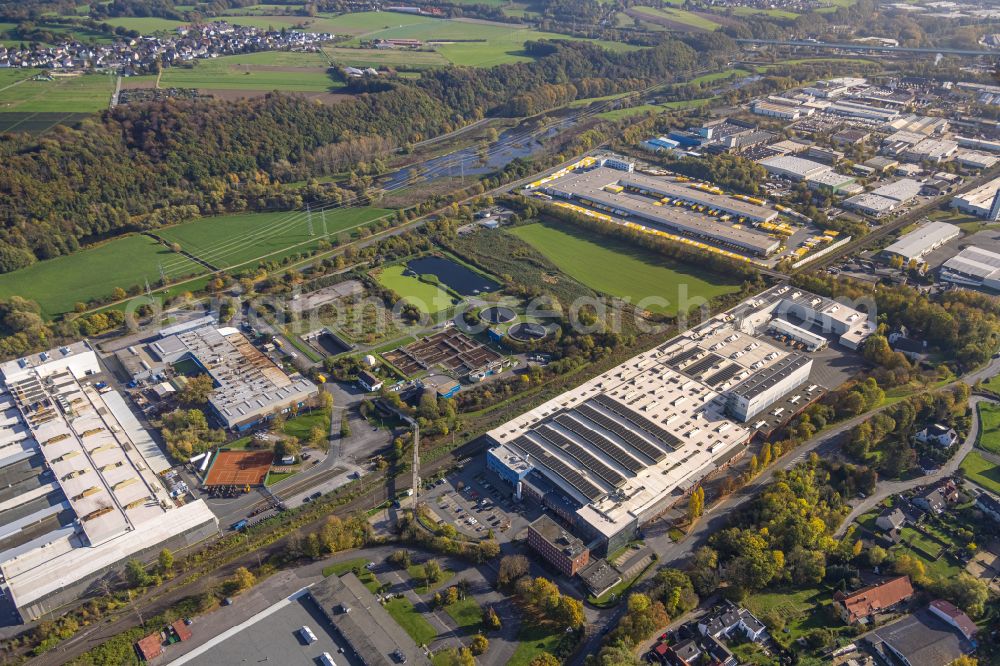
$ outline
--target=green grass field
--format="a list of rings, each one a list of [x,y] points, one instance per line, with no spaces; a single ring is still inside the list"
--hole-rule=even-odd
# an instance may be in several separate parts
[[[666,259],[617,239],[595,236],[581,231],[573,233],[562,228],[543,224],[533,224],[514,228],[511,232],[537,249],[565,273],[594,290],[621,298],[626,298],[637,304],[650,297],[666,299],[666,304],[649,305],[646,309],[658,313],[676,314],[682,293],[686,288],[686,298],[710,298],[736,292],[739,286],[728,282],[722,277],[679,266],[671,266]]]
[[[961,467],[965,472],[968,479],[994,493],[1000,494],[1000,465],[997,465],[987,460],[978,452],[972,450],[961,463]]]
[[[517,636],[519,643],[517,648],[507,663],[507,666],[528,666],[534,658],[544,652],[553,653],[559,644],[562,634],[558,631],[553,632],[550,628],[534,624],[523,624]]]
[[[418,612],[410,601],[406,597],[393,599],[384,605],[387,612],[406,632],[419,645],[429,644],[437,636],[437,632],[431,624]]]
[[[326,72],[330,66],[328,59],[322,53],[305,53],[278,51],[270,51],[208,59],[195,60],[193,67],[171,67],[164,69],[160,83],[161,87],[180,87],[200,89],[237,90],[278,90],[294,92],[324,92],[343,87],[343,82],[335,80]]]
[[[333,31],[338,34],[352,34],[357,37],[346,45],[357,46],[363,41],[379,38],[418,39],[431,44],[446,60],[457,65],[485,67],[506,63],[530,61],[530,57],[524,52],[524,41],[544,39],[573,39],[565,35],[542,32],[529,28],[492,23],[484,23],[452,19],[436,19],[414,15],[383,12],[377,13],[368,12],[344,15],[331,20],[334,25]],[[613,50],[634,50],[638,48],[618,42],[595,40],[604,47]]]
[[[234,265],[260,258],[277,259],[314,248],[322,235],[324,227],[320,213],[313,213],[312,218],[314,236],[309,236],[307,215],[300,212],[277,212],[273,213],[252,213],[203,218],[157,231],[158,235],[171,242],[178,242],[183,249],[218,267]],[[340,233],[368,223],[391,212],[385,209],[373,208],[347,208],[325,212],[325,229],[332,238]]]
[[[79,76],[58,76],[50,81],[28,80],[18,83],[18,79],[26,79],[35,74],[38,70],[23,70],[29,76],[22,76],[19,71],[7,71],[0,74],[0,112],[62,112],[87,113],[102,110],[108,107],[115,83],[114,77],[100,74],[87,74]]]
[[[314,427],[318,427],[326,432],[330,430],[330,414],[322,409],[317,409],[308,413],[288,419],[285,424],[283,430],[284,434],[295,436],[305,443],[309,440],[311,432]]]
[[[473,597],[467,597],[455,603],[445,607],[446,612],[456,623],[460,628],[477,628],[482,622],[482,609]]]
[[[452,306],[452,297],[440,287],[420,281],[415,277],[403,274],[406,269],[404,265],[393,265],[383,269],[375,276],[379,283],[398,294],[409,303],[415,306],[422,312],[426,314],[433,314],[446,309]]]
[[[387,67],[413,69],[423,69],[434,67],[448,66],[450,62],[442,55],[434,51],[406,51],[357,48],[327,47],[322,50],[337,66],[372,67]]]
[[[733,68],[725,70],[711,73],[700,76],[690,80],[688,83],[695,83],[700,84],[705,83],[709,83],[734,76],[742,77],[749,76],[751,72],[741,68]]]
[[[939,557],[944,548],[941,544],[934,540],[927,537],[911,527],[906,526],[901,529],[900,534],[902,541],[910,546],[920,550],[933,560]]]
[[[46,318],[73,310],[75,302],[86,302],[92,298],[109,296],[116,286],[125,289],[148,279],[152,285],[159,279],[158,265],[162,264],[168,277],[176,278],[203,272],[202,267],[182,256],[175,254],[152,239],[139,235],[131,235],[113,240],[96,247],[38,263],[12,273],[0,275],[0,299],[18,295],[39,302]]]
[[[790,11],[779,9],[769,9],[739,6],[732,9],[735,16],[748,16],[758,14],[763,14],[771,17],[793,19],[797,18],[799,14]]]
[[[145,35],[163,32],[173,32],[179,27],[187,24],[187,22],[183,21],[154,17],[109,17],[101,21],[111,25],[137,31]]]
[[[747,599],[746,606],[758,619],[773,614],[780,616],[785,620],[790,639],[794,640],[811,629],[822,627],[826,621],[821,610],[822,605],[830,601],[831,593],[812,588],[796,590],[786,590],[758,592]]]
[[[357,568],[363,570],[369,560],[365,557],[361,557],[348,560],[322,568],[322,574],[325,578],[332,575],[341,576]]]
[[[679,8],[669,7],[658,9],[650,7],[640,6],[633,8],[639,13],[646,16],[665,19],[676,23],[694,28],[711,31],[717,30],[721,25],[705,17]]]
[[[978,406],[978,410],[981,421],[981,428],[979,433],[979,437],[977,442],[978,446],[992,453],[1000,455],[1000,405],[992,403],[982,403]]]

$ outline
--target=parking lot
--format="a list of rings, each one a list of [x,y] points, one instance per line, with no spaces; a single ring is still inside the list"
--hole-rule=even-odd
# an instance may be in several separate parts
[[[477,456],[460,470],[432,483],[421,497],[442,522],[453,525],[458,532],[474,537],[485,537],[492,528],[495,538],[501,543],[509,541],[526,528],[529,523],[541,515],[541,508],[531,502],[515,500],[508,489],[500,484],[493,474],[486,470],[484,456]]]

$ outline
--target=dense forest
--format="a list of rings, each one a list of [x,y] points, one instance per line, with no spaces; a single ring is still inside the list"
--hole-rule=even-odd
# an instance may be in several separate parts
[[[571,42],[528,42],[527,48],[538,60],[486,69],[450,68],[429,72],[417,81],[398,80],[381,92],[359,94],[351,101],[326,106],[295,96],[274,94],[258,99],[235,101],[176,100],[121,106],[83,123],[78,129],[60,128],[39,139],[23,134],[0,136],[0,157],[6,168],[0,172],[0,193],[9,203],[0,213],[0,272],[11,271],[37,260],[72,252],[82,243],[172,221],[178,208],[206,213],[280,207],[271,190],[251,187],[263,181],[301,179],[328,169],[350,169],[352,160],[369,161],[393,148],[442,133],[488,115],[542,111],[580,96],[602,95],[673,78],[699,64],[699,53],[681,41],[671,40],[643,52],[611,53],[591,44]]]

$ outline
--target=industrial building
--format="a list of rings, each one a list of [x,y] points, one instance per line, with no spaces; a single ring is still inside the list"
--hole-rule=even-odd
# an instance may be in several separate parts
[[[3,575],[2,586],[25,620],[34,620],[96,590],[102,577],[122,566],[127,559],[148,557],[162,548],[182,549],[218,532],[217,520],[201,499],[177,505],[157,475],[171,466],[117,392],[93,384],[91,378],[102,371],[96,354],[85,341],[79,343],[12,361],[1,365],[3,418],[0,428],[0,465],[5,486],[0,494],[0,569]]]
[[[837,173],[833,171],[827,171],[814,176],[807,178],[806,182],[809,188],[818,191],[833,194],[842,194],[855,183],[855,178]]]
[[[960,195],[955,196],[952,200],[952,207],[964,212],[986,220],[997,221],[1000,217],[1000,182],[1000,178],[996,178],[972,190]]]
[[[940,271],[940,279],[964,286],[983,287],[995,290],[1000,290],[1000,254],[976,247],[967,247],[943,264]]]
[[[768,222],[778,217],[777,211],[763,206],[746,202],[724,195],[655,177],[600,167],[586,171],[575,172],[545,183],[541,188],[547,195],[570,201],[629,220],[636,219],[690,238],[760,256],[767,256],[779,248],[780,242],[766,233],[738,226],[723,220],[722,216],[734,217],[753,222]],[[718,217],[706,213],[713,211]]]
[[[314,666],[318,664],[337,664],[341,666],[397,666],[401,664],[430,666],[429,658],[354,573],[349,572],[341,576],[331,575],[260,610],[256,614],[234,626],[214,634],[205,642],[170,661],[173,666],[215,666],[219,664],[268,663],[284,666]]]
[[[681,501],[696,484],[741,456],[758,428],[769,421],[758,418],[765,409],[790,418],[795,408],[773,407],[780,401],[803,408],[817,387],[801,388],[809,379],[813,358],[772,344],[763,337],[773,319],[783,317],[818,334],[831,334],[840,342],[854,349],[874,330],[866,315],[845,305],[785,286],[771,289],[649,351],[643,353],[487,433],[493,445],[487,453],[487,466],[520,497],[529,496],[545,504],[581,537],[594,556],[613,551],[634,537],[639,527]]]
[[[782,177],[797,181],[809,179],[832,170],[830,166],[814,161],[792,156],[783,155],[760,160],[759,164],[764,167],[770,176]]]
[[[844,206],[874,217],[880,217],[894,211],[900,206],[915,198],[921,190],[921,184],[917,181],[908,178],[904,178],[880,187],[870,192],[858,195],[845,200]]]
[[[956,225],[940,222],[929,222],[921,225],[915,230],[902,236],[883,250],[884,254],[889,257],[900,256],[907,264],[911,261],[920,261],[930,252],[961,235],[961,230]]]
[[[926,138],[904,151],[903,155],[907,159],[916,162],[928,162],[939,163],[955,154],[958,148],[958,144],[954,141],[939,139]]]
[[[269,358],[252,345],[248,339],[235,328],[199,322],[197,326],[162,330],[158,339],[143,346],[131,347],[117,355],[118,360],[135,379],[145,379],[151,376],[161,376],[170,366],[189,359],[214,378],[215,388],[208,399],[211,412],[225,428],[236,431],[246,430],[277,413],[301,406],[319,392],[312,382],[298,374],[289,376]]]
[[[572,535],[547,515],[543,515],[528,526],[527,539],[528,545],[565,576],[571,577],[575,575],[589,563],[589,550],[579,538]]]

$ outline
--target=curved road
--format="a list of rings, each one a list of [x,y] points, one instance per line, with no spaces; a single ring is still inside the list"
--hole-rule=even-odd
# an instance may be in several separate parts
[[[834,535],[837,539],[844,535],[851,524],[860,516],[876,507],[887,498],[920,486],[931,484],[953,475],[959,467],[963,459],[973,448],[977,440],[981,422],[978,413],[974,413],[968,435],[950,460],[937,472],[907,480],[897,481],[880,481],[876,492],[862,501],[852,509]],[[970,400],[970,407],[976,410],[979,404],[985,402],[997,402],[992,399],[980,396],[972,396]]]
[[[679,566],[715,532],[727,526],[730,513],[758,494],[760,490],[772,480],[776,472],[786,470],[798,464],[813,452],[824,457],[840,449],[840,436],[876,413],[893,405],[889,404],[824,430],[778,460],[740,490],[707,508],[703,516],[688,535],[680,542],[657,543],[663,536],[649,538],[649,533],[657,528],[647,525],[647,542],[651,542],[659,557],[659,566],[651,567],[647,575],[651,575],[662,566]],[[954,473],[963,457],[975,443],[979,425],[976,417],[966,441],[952,459],[939,473],[904,482],[879,482],[879,491],[863,502],[847,518],[840,529],[845,529],[856,516],[860,515],[888,496],[918,485],[925,484]],[[581,666],[586,656],[597,652],[605,633],[616,625],[625,611],[624,605],[600,612],[584,644],[569,663],[573,666]],[[957,379],[948,386],[961,381],[971,385],[1000,373],[1000,359],[991,359],[988,364]],[[974,406],[987,399],[974,395],[969,402]]]

